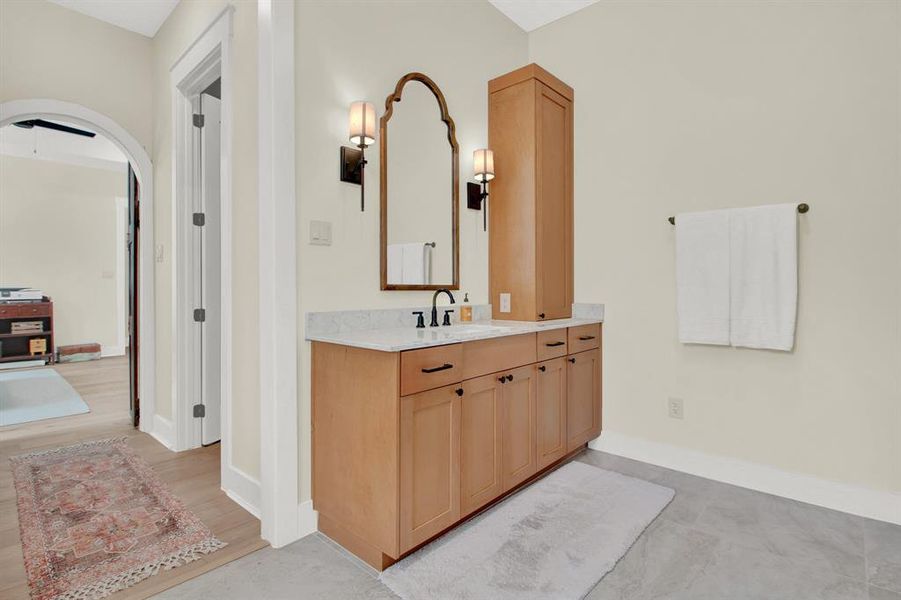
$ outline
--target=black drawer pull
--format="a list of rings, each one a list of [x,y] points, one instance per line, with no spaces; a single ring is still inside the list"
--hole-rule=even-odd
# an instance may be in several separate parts
[[[546,371],[546,366],[539,366],[538,369],[539,371],[544,372]]]
[[[555,341],[557,342],[548,343],[544,344],[548,347],[556,347],[560,346],[565,345],[565,342],[561,341]]]
[[[590,340],[595,339],[595,336],[580,336],[579,339],[581,341],[586,341]]]
[[[453,364],[446,363],[441,366],[430,368],[422,368],[421,371],[428,374],[453,368]]]

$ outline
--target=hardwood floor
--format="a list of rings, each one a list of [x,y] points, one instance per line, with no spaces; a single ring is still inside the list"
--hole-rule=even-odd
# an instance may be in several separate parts
[[[110,596],[113,600],[148,597],[266,546],[260,535],[259,521],[231,500],[220,490],[220,458],[218,445],[179,453],[171,452],[152,437],[131,427],[128,409],[128,364],[126,358],[109,358],[96,361],[53,366],[75,388],[91,409],[90,413],[0,428],[0,599],[25,598],[29,596],[20,543],[15,491],[8,458],[20,453],[75,444],[82,441],[121,436],[127,437],[129,445],[150,464],[161,479],[227,546],[192,563],[154,575],[141,583]]]

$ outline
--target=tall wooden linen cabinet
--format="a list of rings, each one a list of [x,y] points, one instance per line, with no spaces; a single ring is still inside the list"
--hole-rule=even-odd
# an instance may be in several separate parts
[[[494,319],[534,321],[571,317],[573,291],[573,89],[536,64],[531,64],[489,81],[489,146],[494,152],[496,177],[491,181],[488,207],[490,223],[489,240],[489,286]],[[503,312],[506,307],[501,294],[509,294],[509,312]]]

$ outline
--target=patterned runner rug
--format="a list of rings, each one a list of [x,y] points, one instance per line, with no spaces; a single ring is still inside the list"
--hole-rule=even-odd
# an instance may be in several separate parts
[[[11,457],[17,498],[20,530],[28,582],[33,600],[66,600],[100,598],[137,583],[165,569],[177,567],[226,546],[164,486],[149,466],[128,447],[124,437],[83,443],[78,445]]]

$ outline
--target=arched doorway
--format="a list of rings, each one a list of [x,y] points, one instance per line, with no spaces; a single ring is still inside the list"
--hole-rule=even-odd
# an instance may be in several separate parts
[[[138,237],[138,280],[137,293],[140,309],[138,313],[138,330],[140,334],[140,359],[138,363],[138,395],[143,406],[142,413],[149,415],[155,414],[154,406],[155,394],[154,293],[153,175],[151,161],[147,152],[130,133],[109,117],[78,104],[48,99],[23,99],[0,103],[0,127],[30,119],[57,119],[83,126],[102,135],[111,141],[125,154],[134,172],[141,191],[140,211],[141,233]],[[153,425],[152,419],[141,419],[140,426],[141,431],[150,432]]]

